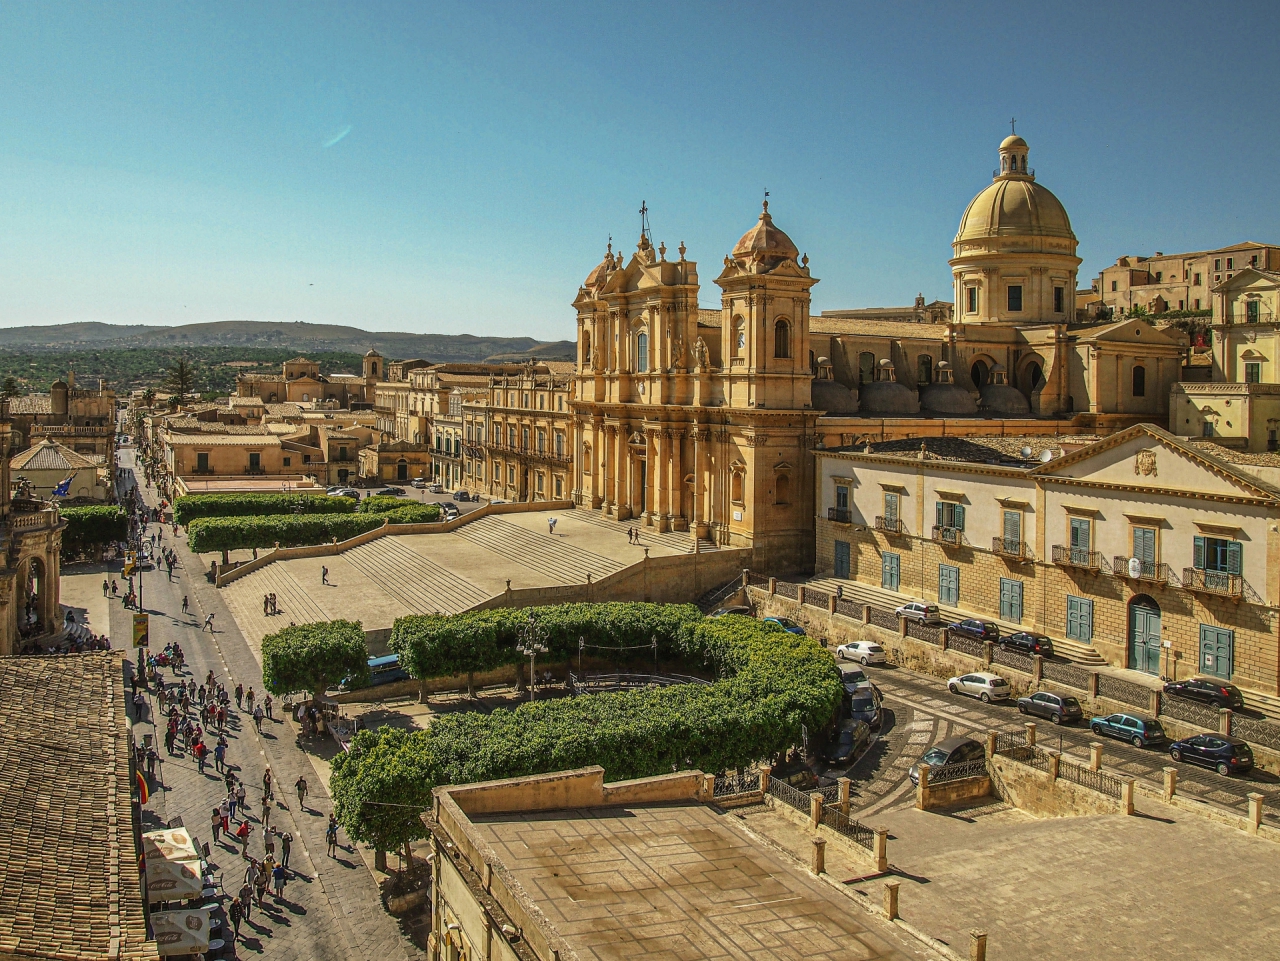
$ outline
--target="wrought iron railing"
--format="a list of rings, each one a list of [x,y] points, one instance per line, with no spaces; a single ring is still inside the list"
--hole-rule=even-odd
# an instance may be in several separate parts
[[[1034,670],[1034,661],[1033,657],[1020,652],[1004,649],[997,646],[993,651],[992,662],[1010,667],[1028,674],[1032,674]]]
[[[871,607],[870,612],[870,624],[888,630],[896,632],[899,627],[898,616],[893,612],[875,607]]]
[[[1214,595],[1239,598],[1244,594],[1243,578],[1239,575],[1193,568],[1184,568],[1182,580],[1184,589],[1189,591]]]
[[[1052,562],[1057,565],[1081,568],[1096,571],[1102,568],[1102,556],[1100,552],[1087,550],[1061,545],[1053,545],[1052,550]]]
[[[713,797],[719,798],[758,793],[760,789],[761,776],[759,770],[753,770],[715,777]]]
[[[1028,543],[1017,539],[1006,538],[997,536],[993,538],[992,547],[992,552],[1000,555],[1017,559],[1032,559],[1032,553]]]
[[[905,526],[901,518],[891,517],[876,516],[874,522],[875,529],[882,532],[893,535],[901,535],[905,533]]]
[[[691,684],[706,685],[712,683],[704,678],[675,674],[619,673],[582,675],[570,673],[568,677],[568,688],[575,693],[585,693],[609,690],[623,690]]]
[[[1122,781],[1114,776],[1079,765],[1064,758],[1059,758],[1058,777],[1094,791],[1116,799],[1120,799],[1122,792]]]
[[[935,645],[939,643],[939,634],[941,629],[935,626],[925,624],[915,620],[908,620],[906,625],[907,635],[916,639]]]
[[[1141,708],[1147,708],[1150,703],[1151,690],[1144,686],[1107,674],[1100,673],[1098,677],[1098,696],[1110,699]]]
[[[828,509],[827,516],[828,521],[847,524],[851,523],[851,513],[848,509],[832,507]]]
[[[955,547],[967,546],[968,542],[962,530],[954,527],[934,526],[932,530],[932,540],[944,546]]]
[[[963,634],[948,632],[948,648],[981,658],[985,652],[985,642],[976,639]]]
[[[1170,579],[1171,571],[1170,565],[1122,555],[1113,556],[1112,567],[1113,574],[1117,577],[1160,584],[1168,584]]]
[[[796,789],[783,780],[770,777],[767,789],[767,793],[790,806],[807,814],[811,808],[811,801],[808,795]]]
[[[821,823],[866,849],[873,850],[874,846],[874,830],[841,812],[838,807],[831,807],[824,804],[822,814]]]
[[[767,587],[769,583],[770,579],[767,575],[760,574],[753,571],[748,574],[748,586],[759,587]]]
[[[1026,742],[1026,737],[1025,732],[1014,732],[996,731],[995,753],[1004,754],[1015,748],[1025,746]]]
[[[824,610],[828,608],[829,600],[828,602],[829,595],[826,591],[821,591],[802,585],[800,589],[800,597],[801,603],[806,605],[820,608]]]
[[[863,605],[852,600],[844,598],[837,599],[836,609],[837,613],[855,620],[861,621],[863,613]]]
[[[1050,755],[1035,745],[1024,744],[1017,746],[1013,746],[1005,750],[997,749],[996,753],[1018,762],[1046,772],[1050,770]]]
[[[1181,697],[1166,695],[1161,697],[1160,714],[1214,731],[1219,730],[1220,714],[1218,709],[1202,705]]]
[[[1232,730],[1233,734],[1250,742],[1257,743],[1280,751],[1280,724],[1267,719],[1259,719],[1241,715],[1237,713],[1232,716]]]
[[[986,758],[977,760],[948,764],[929,769],[929,784],[940,784],[962,779],[987,776],[988,772]]]
[[[1042,678],[1049,680],[1083,691],[1088,691],[1090,687],[1090,678],[1091,672],[1075,665],[1046,660],[1041,664]]]

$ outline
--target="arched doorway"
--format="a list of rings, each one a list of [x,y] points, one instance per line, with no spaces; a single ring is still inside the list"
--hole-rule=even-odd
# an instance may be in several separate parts
[[[397,480],[402,481],[406,481],[408,478],[408,465],[406,459],[399,459],[396,466],[397,472]]]
[[[1162,650],[1161,629],[1161,610],[1155,600],[1145,593],[1132,598],[1129,604],[1128,630],[1129,636],[1128,668],[1159,676]]]
[[[982,387],[986,385],[990,368],[984,360],[975,360],[971,367],[971,380],[975,389],[981,390]]]

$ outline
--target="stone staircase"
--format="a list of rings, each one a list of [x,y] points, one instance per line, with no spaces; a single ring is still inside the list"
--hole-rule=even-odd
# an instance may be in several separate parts
[[[582,584],[590,573],[595,580],[623,569],[627,564],[575,547],[564,544],[560,539],[508,522],[497,516],[487,516],[457,529],[450,536],[461,538],[518,564],[538,571],[560,584]]]
[[[455,613],[466,610],[487,599],[490,595],[475,585],[409,548],[398,537],[383,537],[345,552],[342,556],[354,568],[366,576],[383,591],[416,613]]]
[[[677,553],[693,553],[693,540],[688,532],[672,531],[661,533],[655,527],[646,527],[633,521],[620,521],[597,510],[578,508],[570,515],[575,519],[614,531],[623,530],[627,527],[636,527],[640,532],[640,546],[657,544]],[[706,537],[698,540],[698,553],[706,553],[718,550],[718,545]]]

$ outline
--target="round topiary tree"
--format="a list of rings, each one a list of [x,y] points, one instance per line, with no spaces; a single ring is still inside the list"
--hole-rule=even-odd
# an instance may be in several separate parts
[[[263,685],[276,696],[310,691],[314,703],[329,687],[349,678],[353,686],[360,686],[369,682],[368,653],[362,623],[343,620],[335,620],[287,627],[262,639]]]

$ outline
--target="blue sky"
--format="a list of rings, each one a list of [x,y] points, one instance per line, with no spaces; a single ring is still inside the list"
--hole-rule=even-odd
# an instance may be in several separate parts
[[[1280,243],[1278,129],[1266,105],[1277,88],[1280,32],[1273,4],[1156,4],[1130,15],[1111,4],[968,3],[312,4],[8,4],[0,8],[0,327],[80,321],[177,324],[227,319],[305,320],[391,330],[571,337],[575,291],[613,236],[616,248],[634,249],[640,201],[647,201],[655,241],[686,245],[702,267],[704,306],[718,306],[717,265],[755,218],[766,187],[776,221],[811,258],[815,310],[909,303],[916,293],[950,300],[949,245],[965,205],[988,181],[1013,115],[1042,182],[1064,201],[1080,241],[1082,285],[1120,254],[1200,249],[1248,239]]]

